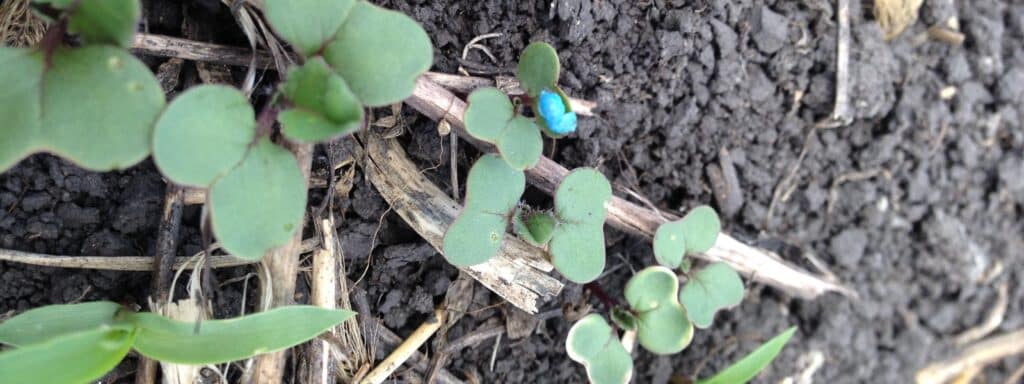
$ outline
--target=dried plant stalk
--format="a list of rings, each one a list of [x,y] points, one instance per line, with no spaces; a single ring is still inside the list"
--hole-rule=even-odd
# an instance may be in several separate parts
[[[5,46],[22,47],[30,46],[34,45],[40,41],[44,35],[46,30],[46,25],[41,19],[32,13],[29,7],[30,0],[7,0],[0,3],[0,40]]]
[[[883,32],[885,40],[890,40],[896,37],[917,19],[918,11],[922,4],[922,0],[874,0],[874,15],[876,20]]]

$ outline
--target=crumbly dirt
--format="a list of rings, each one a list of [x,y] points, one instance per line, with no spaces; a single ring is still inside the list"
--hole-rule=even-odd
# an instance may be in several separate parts
[[[952,337],[982,321],[994,303],[998,284],[1009,282],[1010,304],[998,333],[1024,327],[1022,248],[1024,196],[1024,87],[1024,5],[990,0],[924,2],[917,22],[889,43],[871,17],[870,2],[851,1],[851,108],[856,119],[848,127],[813,129],[833,111],[837,27],[832,1],[789,1],[573,0],[518,2],[488,0],[476,2],[383,1],[422,23],[435,44],[435,70],[455,73],[464,45],[477,35],[499,31],[501,37],[484,41],[497,62],[474,50],[466,57],[471,74],[511,74],[518,52],[531,41],[544,40],[557,47],[563,64],[562,86],[569,94],[599,102],[599,116],[581,119],[578,134],[557,143],[554,159],[568,167],[597,166],[614,182],[637,190],[663,209],[682,212],[700,203],[716,204],[707,166],[720,164],[719,151],[726,148],[742,194],[725,209],[725,230],[750,243],[778,251],[786,260],[812,268],[806,256],[814,256],[860,295],[859,301],[831,295],[812,301],[794,299],[768,287],[750,283],[743,305],[719,315],[711,329],[698,331],[690,348],[676,356],[659,356],[637,351],[635,383],[667,383],[675,377],[707,376],[790,324],[800,327],[798,333],[776,361],[755,382],[774,383],[803,371],[808,356],[821,352],[825,362],[812,376],[816,383],[905,383],[924,364],[953,354]],[[120,173],[87,173],[51,156],[38,154],[0,177],[0,247],[55,254],[152,255],[163,185],[150,162]],[[363,281],[373,314],[402,336],[409,333],[440,302],[458,273],[394,214],[357,171],[352,191],[335,203],[351,280],[359,279],[371,249],[373,261]],[[565,357],[563,342],[570,323],[561,315],[542,322],[529,338],[501,340],[492,368],[493,339],[464,350],[445,366],[455,374],[488,382],[582,382],[583,369]],[[142,304],[149,274],[64,270],[0,263],[0,313],[53,303],[103,299]],[[443,165],[427,174],[444,189],[448,189],[447,140],[437,137],[435,124],[406,109],[406,149],[425,168]],[[632,272],[655,262],[648,244],[608,228],[608,266],[614,270],[599,282],[606,291],[617,295]],[[469,314],[448,332],[449,341],[506,319],[499,297],[477,286]],[[967,40],[960,47],[925,38],[927,26],[944,23],[955,15]],[[180,255],[198,251],[198,208],[186,209]],[[237,315],[242,283],[223,286],[216,302],[219,313]],[[986,382],[1000,382],[1023,362],[1017,356],[984,371]],[[562,297],[541,311],[580,305],[585,296],[579,286],[568,285]],[[151,28],[173,35],[182,15],[170,11],[161,20],[150,14]],[[459,155],[463,173],[478,154],[462,146]],[[218,271],[220,281],[247,274],[248,268]],[[531,189],[525,199],[543,205],[547,198]],[[980,281],[995,264],[1004,271],[989,281]],[[945,100],[940,95],[945,87],[956,87],[956,94]],[[313,190],[313,203],[323,198],[323,190]],[[773,203],[776,188],[789,192]],[[204,9],[206,1],[192,1],[191,8]],[[781,184],[795,166],[792,184]],[[323,155],[315,163],[327,167]]]

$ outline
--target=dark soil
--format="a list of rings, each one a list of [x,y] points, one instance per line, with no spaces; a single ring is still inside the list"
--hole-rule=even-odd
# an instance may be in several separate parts
[[[466,59],[508,74],[525,44],[539,39],[556,45],[563,63],[562,87],[571,95],[599,102],[599,117],[581,119],[578,134],[558,142],[555,159],[567,167],[596,166],[615,182],[638,190],[663,209],[682,212],[700,203],[713,203],[724,215],[725,229],[745,241],[775,250],[794,264],[809,265],[804,256],[814,255],[860,295],[859,301],[832,295],[809,301],[791,298],[769,287],[752,284],[741,307],[719,315],[711,329],[699,332],[685,352],[668,358],[637,351],[635,383],[666,383],[674,376],[709,375],[791,324],[800,327],[796,337],[757,382],[776,383],[803,370],[805,357],[819,351],[826,359],[812,379],[830,383],[906,383],[922,365],[953,354],[952,337],[982,321],[995,301],[997,285],[1009,282],[1010,304],[998,333],[1024,327],[1023,247],[1024,173],[1024,5],[997,1],[926,1],[916,24],[888,43],[870,16],[871,2],[851,1],[851,100],[856,120],[848,126],[818,130],[812,128],[832,112],[835,87],[836,25],[831,1],[568,0],[521,2],[491,0],[475,2],[384,1],[421,22],[435,43],[435,70],[455,73],[463,46],[476,35],[499,31],[502,37],[485,41],[498,63],[475,51]],[[152,255],[164,184],[149,162],[122,173],[89,174],[53,157],[38,154],[0,177],[0,247],[53,254]],[[358,279],[372,246],[374,261],[364,282],[373,314],[402,336],[410,332],[441,301],[458,272],[411,231],[358,173],[352,191],[336,203],[351,279]],[[567,359],[563,345],[570,323],[560,316],[543,322],[529,338],[501,341],[492,370],[493,339],[467,349],[446,366],[458,376],[475,376],[482,382],[583,382],[583,368]],[[104,299],[143,304],[150,274],[63,270],[0,263],[0,313],[54,303]],[[607,292],[617,294],[633,271],[655,263],[647,243],[608,228],[608,264],[615,271],[599,282]],[[407,151],[426,169],[448,157],[432,122],[407,110]],[[477,285],[470,313],[447,334],[450,340],[509,317],[497,296]],[[708,175],[710,165],[736,169],[741,195],[716,202]],[[957,15],[967,40],[960,47],[921,38],[927,27]],[[178,255],[199,251],[198,208],[187,208]],[[236,315],[242,286],[236,283],[220,289],[218,312]],[[1017,356],[984,371],[986,382],[998,383],[1024,362]],[[793,167],[798,167],[791,193],[770,209],[774,192]],[[581,304],[583,289],[569,284],[561,298],[546,309]],[[150,16],[152,29],[172,34],[182,15],[170,12],[169,21]],[[449,188],[446,165],[429,174],[443,188]],[[979,282],[979,276],[998,263],[1004,271],[991,281]],[[247,268],[216,272],[221,281],[250,272]],[[463,173],[477,153],[462,150]],[[951,100],[940,99],[941,88],[958,88]],[[729,150],[729,162],[719,159],[722,148]]]

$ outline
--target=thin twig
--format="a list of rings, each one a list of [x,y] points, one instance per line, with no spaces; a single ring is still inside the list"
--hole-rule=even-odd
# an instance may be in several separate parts
[[[849,15],[850,11],[849,0],[837,0],[837,8],[838,28],[837,32],[836,89],[834,110],[829,119],[817,125],[822,128],[834,128],[848,125],[854,120],[850,110],[849,93],[849,74],[850,40],[851,40]]]
[[[1009,375],[1003,384],[1019,384],[1024,377],[1024,364],[1021,364],[1018,368]]]
[[[153,267],[154,256],[70,256],[41,254],[4,249],[0,249],[0,261],[12,262],[30,265],[59,268],[128,271],[151,271]],[[243,259],[228,255],[215,255],[207,259],[206,264],[213,268],[223,268],[234,267],[258,263],[259,260]],[[172,269],[193,268],[187,265],[192,256],[178,256],[173,258],[174,262]],[[319,239],[308,239],[303,241],[300,252],[305,253],[312,251],[319,245]]]
[[[423,323],[401,344],[398,347],[364,378],[363,383],[368,384],[379,384],[383,382],[399,367],[403,364],[440,328],[444,321],[444,312],[440,310],[436,310],[433,316],[429,318]]]
[[[321,234],[323,247],[314,253],[313,258],[311,276],[311,288],[310,301],[312,305],[335,310],[337,302],[337,254],[335,236],[335,226],[333,220],[328,218],[320,220],[318,228]],[[330,357],[330,349],[326,341],[313,341],[308,349],[309,375],[306,382],[316,384],[333,384],[335,380],[335,370]],[[325,333],[333,336],[337,330],[332,328]]]
[[[916,383],[921,384],[939,384],[944,383],[972,369],[980,368],[1009,356],[1024,353],[1024,329],[1008,333],[983,340],[972,345],[959,355],[948,360],[930,364],[916,373]]]
[[[973,342],[984,337],[992,332],[1002,324],[1009,303],[1008,284],[1004,281],[999,285],[997,293],[997,299],[985,320],[980,324],[967,330],[956,336],[953,343],[960,346]]]
[[[176,260],[174,256],[177,248],[177,241],[180,230],[180,225],[183,209],[182,192],[180,187],[170,182],[166,187],[167,191],[157,238],[156,253],[153,262],[156,271],[152,286],[154,301],[160,306],[166,304],[171,286],[170,286]]]
[[[798,172],[809,151],[813,138],[815,137],[819,126],[813,126],[804,139],[802,148],[800,153],[787,174],[774,189],[772,199],[769,204],[762,227],[769,228],[769,223],[777,203],[787,201],[790,193],[796,187],[795,180]]]
[[[153,260],[154,274],[151,289],[150,310],[156,313],[163,313],[168,303],[172,275],[175,259],[175,255],[183,207],[181,189],[173,183],[167,183],[163,210],[157,236],[156,249],[156,254]],[[139,362],[138,369],[135,379],[135,384],[153,384],[156,380],[156,361],[142,356]]]
[[[375,329],[377,334],[384,343],[393,346],[399,346],[403,341],[400,337],[387,328],[378,320],[372,320],[376,324]],[[409,364],[422,373],[427,371],[429,359],[423,354],[415,350],[407,361]],[[442,368],[437,370],[436,380],[438,384],[462,384],[463,382],[446,370]],[[360,313],[369,313],[368,308],[365,310],[361,310]]]

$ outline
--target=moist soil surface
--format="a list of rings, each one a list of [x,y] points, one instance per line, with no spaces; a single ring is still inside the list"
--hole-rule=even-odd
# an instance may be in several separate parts
[[[775,383],[806,371],[816,383],[907,383],[923,365],[954,354],[953,337],[982,322],[996,301],[998,286],[1008,283],[1009,305],[997,333],[1024,328],[1024,239],[1024,128],[1024,4],[996,1],[925,1],[916,24],[888,42],[871,16],[872,2],[850,1],[851,59],[848,74],[852,124],[833,128],[814,128],[832,114],[835,96],[837,23],[832,1],[766,1],[598,0],[441,2],[388,0],[382,3],[421,22],[435,44],[435,71],[457,73],[464,46],[477,35],[499,32],[502,36],[482,41],[494,58],[472,49],[460,65],[478,76],[510,75],[519,51],[531,41],[547,41],[557,48],[564,68],[560,83],[569,95],[598,102],[598,115],[581,119],[578,132],[545,150],[566,167],[595,166],[618,185],[635,190],[662,209],[679,213],[705,202],[723,215],[724,230],[748,243],[775,251],[788,261],[811,269],[815,259],[860,296],[854,299],[832,294],[805,301],[751,282],[742,306],[719,314],[711,328],[698,331],[689,349],[675,356],[657,356],[641,350],[635,353],[634,383],[666,383],[713,373],[790,325],[800,328],[793,340],[755,382]],[[91,174],[53,156],[36,154],[0,176],[0,244],[2,248],[58,255],[153,255],[165,184],[150,161],[121,172]],[[366,275],[359,283],[373,315],[401,337],[409,334],[443,299],[458,272],[396,216],[359,171],[333,205],[351,281],[358,280],[371,259]],[[565,356],[564,338],[578,307],[604,308],[580,287],[569,283],[560,297],[540,310],[547,315],[527,337],[486,339],[451,356],[445,369],[470,382],[559,383],[586,381],[584,370]],[[44,268],[0,262],[0,315],[47,304],[104,299],[144,306],[151,274]],[[181,36],[182,17],[194,24],[219,23],[206,41],[245,46],[228,14],[216,2],[195,0],[180,7],[145,1],[150,32]],[[436,124],[405,107],[401,139],[410,155],[442,189],[450,191],[447,138],[438,137]],[[598,281],[605,291],[618,296],[632,272],[655,263],[649,243],[607,228],[608,273]],[[449,342],[518,317],[513,308],[477,283],[468,314],[447,332]],[[216,270],[215,310],[219,316],[237,316],[243,294],[255,301],[239,279],[254,271],[252,267]],[[200,251],[199,206],[185,209],[178,255]],[[955,16],[966,39],[958,46],[927,38],[927,26],[945,23]],[[985,369],[984,382],[999,383],[1024,362],[1017,356]],[[459,154],[462,177],[478,153],[461,144]],[[549,205],[543,193],[530,189],[525,200]],[[400,369],[397,379],[416,383],[420,373]],[[309,291],[302,277],[295,297],[302,302]],[[310,202],[318,205],[327,191],[313,188]],[[314,167],[328,169],[328,157],[318,154]],[[130,373],[135,362],[129,358],[120,369]],[[380,342],[378,358],[391,349]],[[378,118],[392,113],[387,108],[375,111]],[[154,67],[166,59],[145,58]],[[735,171],[736,179],[715,177]]]

